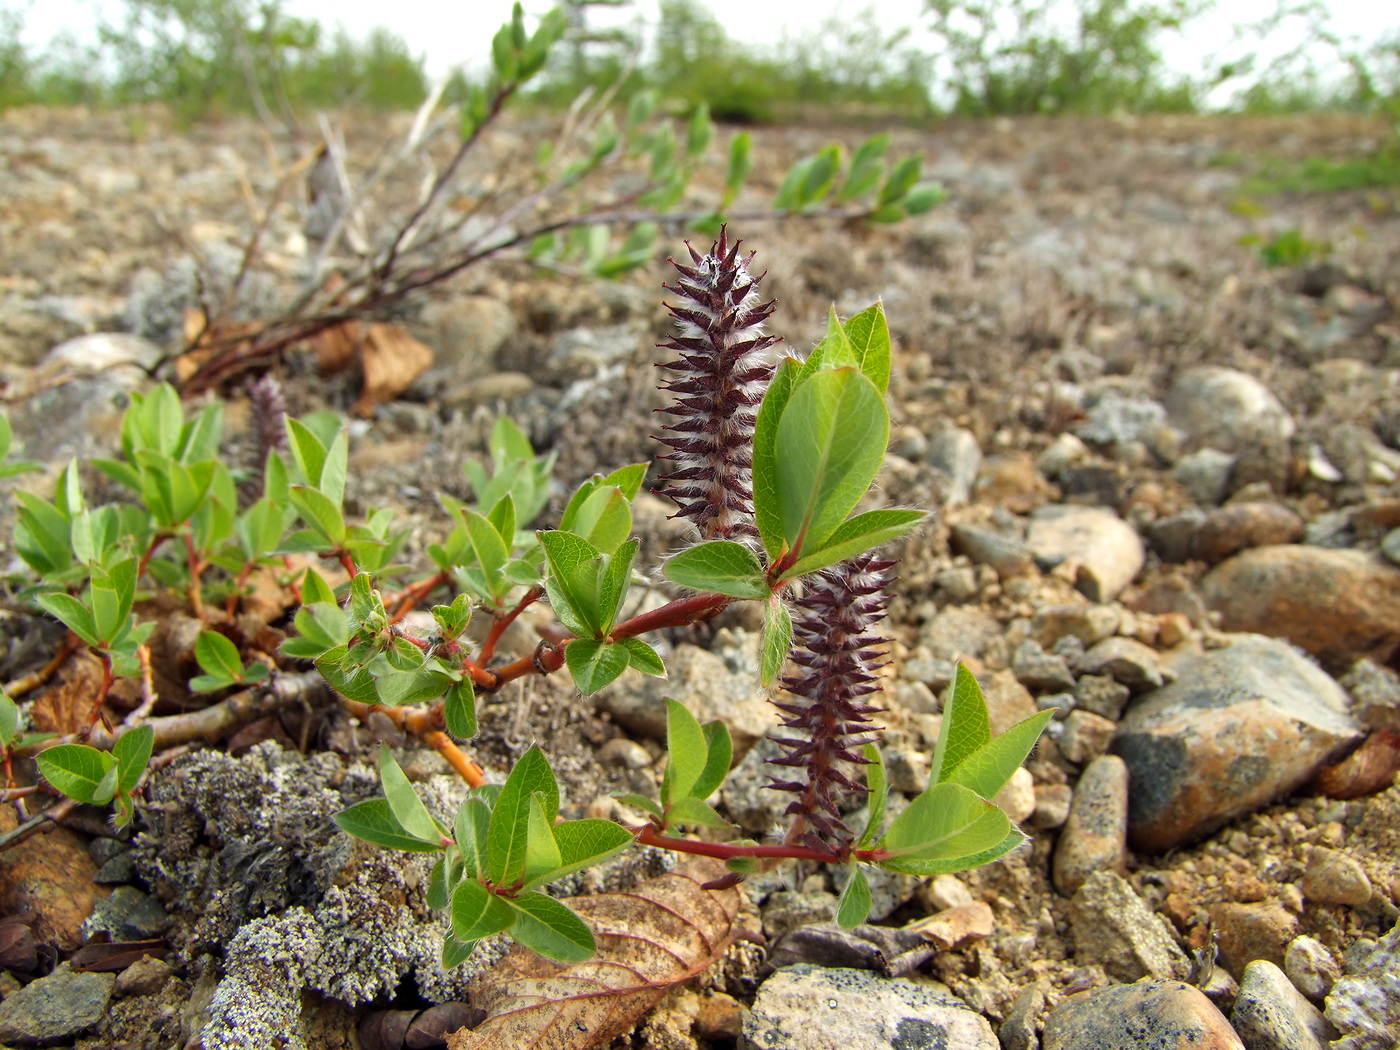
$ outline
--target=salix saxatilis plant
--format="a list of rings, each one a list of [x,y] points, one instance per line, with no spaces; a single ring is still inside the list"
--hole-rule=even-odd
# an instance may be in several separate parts
[[[594,950],[591,931],[544,888],[635,843],[724,859],[734,880],[761,866],[798,858],[848,867],[839,919],[854,924],[868,913],[867,865],[919,875],[969,868],[1001,856],[1025,839],[990,800],[1032,748],[1050,713],[1040,713],[993,739],[978,685],[961,669],[946,704],[930,787],[884,826],[888,793],[878,746],[880,626],[892,564],[877,550],[919,525],[924,512],[904,507],[857,511],[883,463],[889,432],[890,339],[879,303],[843,321],[831,311],[826,335],[806,357],[778,356],[764,327],[775,307],[759,296],[760,278],[723,231],[712,249],[677,266],[665,389],[675,398],[658,420],[663,464],[657,484],[696,530],[695,542],[659,567],[681,594],[658,608],[623,616],[639,553],[631,509],[649,468],[641,462],[592,476],[574,492],[555,528],[532,528],[547,501],[551,468],[512,421],[499,419],[490,440],[490,463],[469,466],[473,504],[442,498],[455,527],[428,551],[437,569],[416,583],[394,584],[405,534],[386,507],[347,520],[348,433],[329,412],[290,419],[273,389],[254,391],[264,461],[260,479],[243,476],[219,459],[220,410],[213,404],[187,416],[172,387],[135,395],[123,421],[121,456],[92,464],[128,493],[124,501],[90,506],[75,461],[60,473],[52,500],[20,492],[13,548],[40,578],[28,591],[36,605],[70,628],[69,648],[91,650],[103,671],[83,727],[62,741],[21,736],[21,709],[0,701],[0,743],[7,751],[48,745],[37,761],[49,787],[78,801],[114,805],[119,821],[131,820],[147,764],[165,760],[180,742],[204,738],[306,698],[299,663],[309,660],[354,713],[378,710],[441,752],[474,787],[449,827],[429,813],[387,750],[379,758],[384,795],[339,814],[340,828],[384,847],[438,853],[428,900],[452,915],[443,957],[460,962],[478,939],[503,932],[553,959],[583,959]],[[734,756],[728,728],[666,700],[668,763],[656,797],[625,796],[646,818],[633,826],[600,819],[560,820],[559,788],[545,751],[533,746],[496,785],[456,745],[476,734],[477,698],[519,678],[567,671],[582,693],[594,693],[632,672],[664,676],[663,660],[645,636],[714,616],[733,602],[760,602],[764,628],[756,689],[771,689],[782,717],[773,788],[791,795],[788,826],[764,841],[709,841],[685,831],[727,824],[707,800],[722,786]],[[203,672],[184,683],[191,692],[224,698],[188,715],[155,716],[142,599],[159,589],[205,624],[192,653]],[[274,652],[236,620],[256,574],[289,588],[299,603],[289,635]],[[546,601],[556,620],[533,651],[507,662],[496,657],[503,632],[533,605]],[[139,677],[143,701],[117,724],[106,701],[115,678]],[[406,627],[405,612],[437,595],[428,635]],[[288,567],[292,557],[336,563],[349,578],[338,587],[314,568]],[[850,828],[846,815],[868,796],[864,824]],[[14,834],[30,834],[46,817],[39,813]],[[473,616],[488,620],[485,630],[467,634]]]
[[[842,322],[832,310],[826,336],[805,359],[767,356],[776,340],[763,330],[775,304],[761,301],[751,263],[723,231],[712,249],[676,266],[673,354],[663,386],[676,398],[663,412],[660,488],[697,529],[697,542],[667,559],[661,573],[686,593],[658,609],[621,619],[637,556],[629,506],[646,472],[642,463],[594,476],[573,495],[557,528],[529,533],[516,528],[540,509],[539,463],[515,427],[503,421],[493,442],[495,474],[477,476],[477,507],[455,507],[461,523],[434,555],[462,594],[433,610],[441,637],[430,647],[395,626],[369,577],[356,575],[350,604],[318,662],[335,686],[371,703],[440,702],[448,730],[465,735],[474,727],[473,696],[519,677],[568,669],[582,693],[596,692],[631,670],[660,676],[664,663],[643,635],[713,616],[735,601],[758,601],[765,608],[759,688],[778,687],[780,770],[771,787],[792,794],[789,827],[768,842],[710,841],[681,834],[685,828],[728,826],[707,800],[723,784],[734,756],[729,731],[720,721],[701,725],[681,703],[666,700],[668,761],[658,796],[620,796],[649,817],[636,827],[599,819],[560,820],[558,786],[544,751],[532,746],[502,784],[475,788],[450,829],[430,816],[386,750],[380,757],[386,795],[340,814],[341,828],[385,846],[442,853],[433,873],[431,900],[451,913],[445,960],[463,959],[477,939],[502,932],[556,960],[585,959],[594,947],[588,926],[543,891],[549,883],[636,843],[723,858],[738,878],[764,864],[799,858],[850,866],[837,917],[850,926],[864,920],[871,903],[865,865],[923,876],[991,862],[1026,840],[990,800],[1029,753],[1050,715],[1044,712],[993,738],[980,689],[963,668],[949,694],[929,787],[884,827],[888,794],[874,721],[883,640],[877,632],[893,563],[874,552],[919,525],[924,512],[899,507],[856,512],[883,463],[889,432],[890,339],[880,303]],[[546,598],[567,635],[512,663],[494,665],[494,641],[523,608]],[[492,627],[475,653],[460,640],[473,607],[492,616]],[[869,796],[865,825],[852,830],[843,819],[849,796]]]

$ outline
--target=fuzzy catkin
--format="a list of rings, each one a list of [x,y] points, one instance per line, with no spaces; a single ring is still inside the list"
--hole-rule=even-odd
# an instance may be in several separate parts
[[[679,508],[674,516],[689,519],[706,539],[756,540],[752,498],[752,446],[757,409],[774,369],[763,353],[779,339],[763,333],[763,323],[775,309],[775,301],[760,303],[757,288],[763,275],[753,276],[748,267],[753,258],[739,259],[740,241],[729,244],[724,228],[709,253],[702,255],[688,245],[694,265],[672,262],[680,276],[675,284],[664,286],[683,301],[667,307],[678,324],[678,335],[661,346],[679,352],[679,357],[660,366],[679,374],[661,385],[677,399],[671,406],[657,410],[673,418],[656,438],[672,450],[658,458],[671,462],[671,471],[658,479],[657,493],[671,498]]]
[[[781,724],[796,735],[774,739],[787,752],[771,763],[807,771],[806,780],[775,780],[767,786],[797,795],[785,812],[807,822],[802,841],[815,848],[848,847],[853,836],[840,818],[839,796],[867,790],[839,769],[837,763],[866,764],[858,749],[875,741],[871,718],[884,710],[863,701],[881,688],[875,672],[883,665],[883,644],[888,640],[873,630],[884,617],[890,596],[884,592],[893,563],[868,552],[849,559],[808,578],[806,594],[795,601],[792,660],[803,672],[781,680],[792,699],[774,702],[788,716]]]

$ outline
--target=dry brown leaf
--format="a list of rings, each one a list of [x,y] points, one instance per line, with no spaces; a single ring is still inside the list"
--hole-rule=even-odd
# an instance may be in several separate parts
[[[375,405],[391,400],[408,387],[418,376],[433,364],[433,350],[397,326],[383,323],[372,323],[362,347],[364,377],[361,395],[351,410],[360,415],[368,415]]]
[[[701,886],[727,873],[720,861],[686,856],[674,871],[643,883],[629,891],[570,899],[569,904],[594,931],[598,949],[594,959],[566,966],[548,961],[517,945],[484,978],[473,1000],[488,1016],[475,1030],[463,1030],[448,1038],[448,1050],[581,1050],[605,1044],[625,1032],[672,987],[697,975],[714,963],[731,941],[743,896],[738,888],[710,891]]]
[[[310,342],[316,354],[318,370],[324,375],[332,375],[350,366],[361,340],[361,326],[359,322],[351,320],[326,328],[311,337]]]
[[[1380,729],[1373,732],[1358,749],[1338,763],[1323,768],[1316,775],[1313,786],[1318,792],[1331,798],[1347,800],[1361,797],[1389,788],[1400,769],[1400,732],[1387,729]]]
[[[85,648],[65,662],[56,682],[36,699],[30,708],[30,716],[36,730],[66,735],[77,732],[87,726],[92,709],[100,688],[102,673],[97,657]]]
[[[177,358],[175,364],[177,378],[182,382],[187,380],[217,352],[211,344],[228,340],[239,340],[239,352],[245,351],[251,344],[252,338],[263,329],[259,322],[221,322],[207,323],[203,309],[194,308],[185,310],[183,321],[183,334],[185,345],[192,347]]]

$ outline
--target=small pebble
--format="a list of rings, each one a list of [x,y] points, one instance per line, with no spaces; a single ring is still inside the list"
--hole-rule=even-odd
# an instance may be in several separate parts
[[[1058,784],[1043,784],[1035,786],[1036,807],[1030,819],[1031,825],[1038,829],[1046,830],[1061,827],[1068,818],[1073,797],[1073,791],[1068,785]]]
[[[1233,1026],[1249,1050],[1324,1050],[1335,1033],[1320,1011],[1293,986],[1279,967],[1265,960],[1255,960],[1246,967],[1231,1016]]]
[[[1357,906],[1366,904],[1372,897],[1372,887],[1361,865],[1352,857],[1342,852],[1322,847],[1314,847],[1303,880],[1303,893],[1309,901],[1322,904]]]
[[[1290,942],[1285,952],[1284,971],[1293,985],[1312,1002],[1319,1005],[1323,1002],[1335,982],[1340,976],[1340,971],[1329,950],[1319,941],[1309,936],[1300,935]]]
[[[1103,756],[1092,761],[1082,775],[1075,789],[1068,817],[1056,847],[1053,863],[1053,879],[1056,890],[1065,895],[1073,895],[1091,874],[1102,871],[1126,873],[1126,842],[1128,807],[1128,770],[1122,759],[1116,756]]]
[[[1072,995],[1053,1009],[1045,1025],[1042,1050],[1125,1050],[1150,1047],[1154,1050],[1247,1050],[1227,1020],[1201,991],[1177,980],[1150,980],[1133,984],[1115,985]]]

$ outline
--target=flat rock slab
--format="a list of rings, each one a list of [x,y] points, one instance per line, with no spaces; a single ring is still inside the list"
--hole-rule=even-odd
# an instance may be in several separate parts
[[[1247,1050],[1224,1016],[1200,990],[1178,981],[1150,980],[1128,985],[1117,985],[1072,995],[1053,1010],[1045,1026],[1042,1050],[1125,1050],[1136,1047],[1158,1050]]]
[[[1208,607],[1221,614],[1221,627],[1228,631],[1255,633],[1285,638],[1332,666],[1348,666],[1359,656],[1372,656],[1384,662],[1400,643],[1400,570],[1360,551],[1297,545],[1275,545],[1249,549],[1219,564],[1202,579],[1199,590]]]
[[[1135,530],[1111,511],[1100,508],[1068,505],[1055,505],[1042,508],[1034,513],[1027,535],[1027,544],[1036,557],[1046,563],[1073,562],[1077,564],[1075,587],[1093,602],[1108,602],[1115,598],[1133,579],[1142,568],[1145,556],[1143,543]]]
[[[1134,849],[1158,853],[1204,836],[1236,817],[1254,811],[1299,787],[1363,735],[1361,729],[1347,713],[1346,692],[1327,674],[1286,643],[1256,636],[1238,640],[1234,645],[1176,663],[1177,681],[1140,697],[1127,710],[1111,749],[1125,760],[1129,773],[1129,840]]]
[[[1122,981],[1134,981],[1146,977],[1165,979],[1186,976],[1190,963],[1169,930],[1166,920],[1149,909],[1124,878],[1109,871],[1100,871],[1088,877],[1071,900],[1069,910],[1076,959],[1081,965],[1099,964],[1108,975]]]
[[[109,973],[73,973],[65,962],[53,972],[10,994],[0,1004],[0,1042],[14,1046],[41,1046],[75,1037],[96,1026],[105,1016],[117,977]]]
[[[950,1050],[999,1050],[999,1042],[988,1021],[961,1000],[929,986],[902,979],[887,979],[865,970],[823,968],[799,964],[778,971],[762,984],[752,1010],[743,1022],[746,1045],[767,1050]]]

